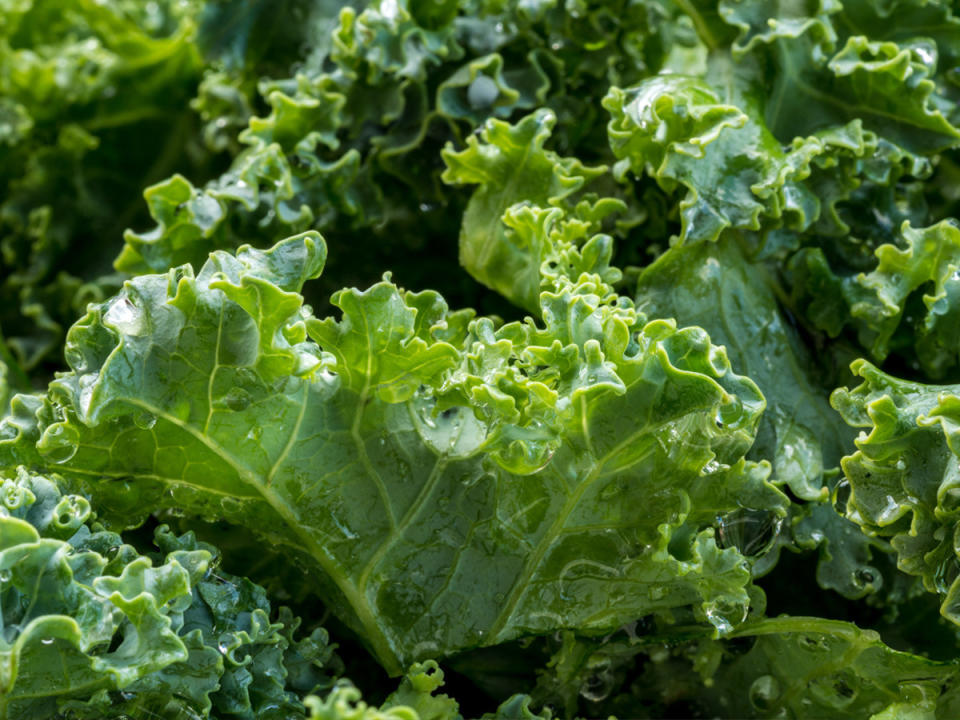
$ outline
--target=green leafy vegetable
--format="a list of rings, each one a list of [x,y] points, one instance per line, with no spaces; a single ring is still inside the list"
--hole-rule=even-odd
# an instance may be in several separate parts
[[[0,718],[167,720],[756,717],[945,720],[960,716],[960,495],[960,233],[960,21],[946,0],[836,0],[793,3],[752,0],[247,0],[6,0],[0,21]]]
[[[600,307],[581,285],[542,298],[545,326],[517,322],[495,330],[491,322],[449,313],[436,293],[407,294],[385,281],[364,292],[345,291],[333,300],[344,311],[341,321],[304,316],[297,293],[305,278],[318,274],[326,252],[322,240],[305,234],[262,252],[243,247],[235,257],[216,253],[194,279],[188,268],[132,280],[108,305],[94,306],[67,338],[75,372],[58,378],[40,415],[50,417],[13,439],[11,453],[38,459],[82,480],[104,506],[175,506],[215,519],[236,521],[308,553],[334,585],[327,599],[360,632],[387,668],[399,669],[412,660],[506,640],[557,625],[604,631],[652,611],[689,606],[724,633],[747,614],[749,574],[737,549],[720,550],[714,542],[713,518],[743,504],[776,516],[787,502],[765,479],[765,468],[743,462],[763,401],[753,384],[731,373],[725,355],[698,329],[679,331],[669,322],[640,323],[631,307]],[[609,500],[645,497],[645,513],[610,517]],[[461,508],[455,519],[427,512],[435,506]],[[643,420],[627,427],[616,422],[626,408]],[[489,580],[483,591],[475,585],[477,573]],[[448,622],[465,614],[471,623]]]
[[[337,667],[325,632],[319,628],[309,637],[293,640],[299,621],[283,610],[277,622],[272,622],[270,606],[261,588],[247,580],[218,571],[216,551],[187,534],[177,538],[161,525],[154,538],[161,554],[142,554],[116,534],[94,524],[89,502],[82,496],[61,493],[53,480],[21,470],[0,480],[3,508],[0,518],[0,597],[2,604],[3,717],[50,716],[58,711],[75,718],[147,716],[185,717],[214,712],[252,718],[304,716],[298,697],[286,687],[290,678],[286,665],[304,667],[298,680],[300,692],[327,687],[323,666]]]

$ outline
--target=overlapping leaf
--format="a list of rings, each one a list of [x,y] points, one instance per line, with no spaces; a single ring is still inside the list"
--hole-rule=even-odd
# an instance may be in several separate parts
[[[0,320],[8,354],[14,358],[16,386],[27,390],[34,375],[38,384],[48,381],[53,352],[62,344],[63,333],[90,300],[101,300],[118,287],[109,277],[115,239],[127,223],[140,218],[139,183],[160,180],[177,165],[188,171],[201,170],[208,158],[203,152],[187,152],[192,131],[192,117],[187,105],[200,70],[200,59],[192,42],[194,2],[83,2],[8,2],[0,32],[0,111],[4,150],[0,171]],[[142,141],[148,133],[154,142]]]
[[[216,555],[189,535],[177,538],[161,527],[156,538],[161,551],[155,562],[123,542],[120,536],[94,526],[89,502],[83,496],[62,494],[55,482],[21,469],[0,478],[3,507],[0,511],[0,593],[3,627],[0,649],[2,693],[0,717],[53,716],[57,711],[76,718],[130,717],[150,712],[161,717],[185,717],[212,711],[250,718],[303,717],[303,707],[288,689],[286,664],[303,667],[301,693],[326,687],[321,665],[331,663],[332,650],[322,629],[305,639],[292,639],[300,621],[282,612],[280,624],[269,621],[270,607],[262,589],[247,580],[215,571]]]
[[[833,394],[832,402],[848,423],[855,427],[869,428],[869,434],[862,433],[856,443],[858,451],[843,460],[843,469],[850,486],[847,516],[872,534],[889,538],[899,557],[898,564],[901,570],[921,578],[928,591],[939,593],[943,600],[941,611],[947,618],[960,623],[957,596],[959,591],[957,552],[955,546],[958,450],[955,437],[958,387],[927,385],[896,379],[862,360],[854,364],[853,370],[864,382],[854,390],[840,389]]]
[[[39,409],[26,397],[2,431],[5,462],[32,458],[82,480],[102,505],[120,511],[169,506],[257,529],[272,540],[307,552],[321,569],[326,597],[391,670],[411,660],[566,626],[599,633],[647,612],[684,607],[726,633],[747,613],[749,572],[737,548],[718,549],[713,537],[715,516],[744,505],[778,514],[786,501],[765,479],[768,469],[741,460],[752,441],[763,400],[752,383],[731,373],[725,354],[698,329],[679,330],[668,320],[644,325],[629,304],[606,305],[588,283],[542,295],[543,327],[527,322],[503,326],[450,311],[435,293],[404,294],[388,282],[335,296],[344,318],[318,321],[301,311],[298,290],[324,263],[323,241],[308,235],[288,239],[265,253],[245,247],[237,255],[215,254],[195,279],[186,267],[129,282],[121,294],[92,310],[70,333],[68,356],[74,371],[56,381]]]
[[[684,633],[668,626],[656,626],[646,617],[599,641],[565,633],[531,695],[539,702],[549,702],[567,717],[581,714],[588,717],[627,716],[644,706],[650,717],[662,717],[672,710],[691,716],[754,718],[777,716],[788,718],[826,717],[865,718],[903,717],[907,706],[924,713],[920,717],[947,717],[955,706],[957,666],[891,650],[875,632],[862,630],[850,623],[817,618],[785,617],[749,621],[729,639],[704,640],[690,627]]]
[[[475,278],[528,310],[538,310],[541,268],[546,252],[534,238],[511,230],[502,220],[505,212],[517,203],[525,202],[542,206],[557,205],[606,168],[587,168],[575,158],[562,158],[543,147],[557,118],[552,112],[543,111],[529,116],[513,126],[494,120],[489,121],[480,135],[481,141],[470,136],[466,150],[455,152],[449,148],[443,154],[447,168],[443,176],[444,182],[480,185],[472,195],[464,213],[460,235],[460,262]]]
[[[848,324],[855,329],[859,339],[875,360],[882,362],[892,351],[905,354],[931,377],[940,378],[958,363],[956,310],[960,264],[960,232],[952,219],[924,228],[915,228],[904,222],[896,244],[883,244],[875,250],[876,266],[869,272],[843,275],[832,268],[824,253],[818,249],[802,250],[793,257],[788,266],[794,288],[794,301],[817,326],[835,336]]]
[[[850,229],[839,215],[837,205],[849,199],[862,182],[882,178],[885,184],[909,173],[921,175],[928,170],[924,162],[866,129],[859,118],[785,141],[774,135],[765,123],[763,106],[757,98],[762,81],[758,68],[749,57],[741,63],[718,58],[713,73],[704,78],[675,75],[656,76],[628,89],[613,88],[603,103],[611,115],[609,135],[619,174],[629,168],[635,175],[650,174],[667,193],[686,190],[680,201],[681,239],[688,242],[715,240],[725,228],[760,232],[762,238],[775,231],[795,234],[811,230],[829,235],[841,235]],[[725,98],[713,88],[724,87]]]

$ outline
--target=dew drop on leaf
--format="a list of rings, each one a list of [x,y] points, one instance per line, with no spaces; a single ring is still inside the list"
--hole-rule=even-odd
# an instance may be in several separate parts
[[[829,651],[829,646],[824,637],[819,635],[801,635],[799,638],[799,645],[805,650],[812,653],[820,653]]]
[[[499,90],[494,80],[485,75],[479,75],[472,81],[467,90],[467,101],[472,109],[481,109],[490,107],[497,99],[499,95]]]
[[[144,332],[144,320],[141,309],[137,308],[128,296],[121,294],[112,302],[103,317],[104,323],[121,333],[131,336],[138,336]]]
[[[735,601],[719,599],[705,603],[703,608],[707,621],[714,626],[720,635],[726,635],[733,631],[734,627],[742,623],[746,620],[749,608],[745,605]]]
[[[607,698],[613,690],[614,684],[614,676],[607,667],[601,667],[593,670],[585,679],[581,685],[580,690],[580,695],[585,699],[591,702],[601,702]]]
[[[835,708],[842,708],[851,704],[857,696],[859,688],[859,680],[853,672],[848,670],[842,670],[834,674],[820,677],[811,682],[810,687],[811,694],[821,702]]]
[[[723,548],[736,548],[745,556],[751,557],[763,554],[771,548],[779,533],[782,525],[782,518],[772,511],[741,508],[717,517],[717,544]]]
[[[837,513],[841,515],[846,515],[848,503],[851,493],[851,488],[850,484],[846,479],[842,479],[833,490],[832,495],[832,503]]]
[[[439,454],[465,457],[475,451],[486,439],[486,425],[477,419],[470,408],[456,407],[449,408],[439,413],[435,413],[436,399],[419,390],[413,398],[412,403],[419,433],[426,444]]]
[[[763,675],[755,680],[751,685],[749,691],[749,699],[754,708],[762,712],[766,712],[772,709],[775,705],[781,693],[781,687],[779,682],[773,675]]]
[[[718,409],[715,420],[718,427],[722,427],[733,428],[737,427],[744,416],[742,401],[737,396],[730,396],[729,402],[722,404]]]
[[[37,449],[44,458],[55,463],[63,463],[69,461],[77,453],[79,442],[79,436],[75,428],[59,423],[50,426],[46,429],[37,445]]]
[[[220,402],[232,411],[238,412],[244,410],[250,405],[251,399],[249,394],[244,389],[235,387],[225,394]]]
[[[133,423],[139,428],[143,430],[149,430],[153,428],[157,421],[156,415],[146,411],[139,411],[133,414]]]
[[[861,587],[865,587],[873,585],[879,577],[875,572],[868,568],[860,568],[854,572],[854,580],[855,584]]]
[[[218,641],[218,649],[221,654],[226,656],[230,650],[231,643],[234,639],[231,634],[228,633],[221,636]]]

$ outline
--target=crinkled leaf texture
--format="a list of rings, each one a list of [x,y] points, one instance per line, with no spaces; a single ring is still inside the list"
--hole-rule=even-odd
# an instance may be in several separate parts
[[[116,252],[115,241],[127,223],[139,221],[141,183],[157,181],[178,166],[186,172],[201,171],[208,157],[193,146],[189,102],[202,66],[194,41],[196,1],[158,0],[152,4],[117,0],[106,2],[52,2],[5,2],[0,15],[0,143],[3,161],[0,167],[0,324],[8,353],[17,361],[12,379],[20,390],[30,389],[29,374],[46,383],[51,368],[41,368],[60,353],[64,332],[90,301],[101,301],[119,285],[108,276],[110,259]]]
[[[829,406],[827,389],[821,385],[811,353],[778,306],[773,278],[763,265],[749,262],[740,248],[737,237],[731,233],[719,239],[716,245],[677,246],[665,252],[639,276],[637,291],[637,307],[653,317],[674,317],[680,324],[702,326],[716,344],[724,346],[735,368],[757,382],[768,404],[752,451],[756,456],[772,459],[775,480],[788,484],[796,496],[809,501],[823,496],[823,471],[837,466],[853,434]]]
[[[851,426],[871,429],[869,434],[862,433],[856,442],[858,451],[843,460],[843,470],[851,488],[846,515],[862,526],[867,533],[891,538],[901,570],[921,578],[928,591],[939,593],[942,599],[941,614],[960,625],[960,569],[957,538],[960,491],[960,435],[960,385],[926,385],[893,378],[862,359],[853,364],[854,373],[863,378],[863,384],[852,390],[841,388],[833,394],[832,403]]]
[[[366,291],[344,290],[333,298],[344,317],[316,320],[301,306],[300,287],[321,270],[326,250],[318,235],[306,232],[263,252],[245,246],[234,256],[218,251],[195,277],[189,266],[129,281],[119,295],[91,310],[69,333],[67,356],[73,370],[52,383],[46,398],[20,397],[0,430],[2,463],[29,461],[81,480],[102,507],[129,515],[167,507],[242,524],[315,560],[323,595],[394,674],[411,661],[561,628],[600,634],[647,613],[685,608],[725,634],[748,614],[750,571],[737,547],[717,548],[713,525],[718,515],[745,506],[783,516],[787,499],[768,482],[769,465],[744,462],[765,402],[754,384],[731,371],[726,355],[698,328],[679,330],[668,320],[644,324],[629,302],[603,302],[590,279],[541,295],[542,326],[530,320],[497,328],[491,320],[449,311],[437,293],[404,293],[385,280]]]
[[[729,717],[760,718],[781,716],[801,718],[863,718],[912,717],[899,714],[905,708],[928,713],[917,718],[949,717],[956,708],[955,699],[950,694],[942,694],[945,685],[955,682],[956,664],[936,662],[914,655],[895,651],[883,644],[877,633],[835,620],[801,617],[768,618],[743,629],[735,636],[741,644],[753,642],[749,651],[739,657],[729,657],[718,667],[704,696],[714,712],[722,712]],[[702,666],[710,651],[703,646],[698,661]]]
[[[402,679],[397,690],[390,694],[378,708],[363,701],[361,692],[347,680],[340,681],[326,697],[310,696],[304,700],[309,712],[307,720],[463,720],[456,701],[444,694],[437,693],[444,680],[444,673],[433,660],[422,663],[414,663]],[[531,699],[528,695],[516,694],[503,702],[495,712],[485,714],[482,720],[551,720],[552,714],[548,708],[537,714],[530,707]]]
[[[518,202],[527,202],[537,205],[556,205],[603,171],[604,167],[588,168],[574,158],[563,158],[543,147],[557,119],[553,112],[545,110],[526,117],[515,125],[491,119],[483,127],[479,140],[473,136],[468,139],[466,148],[458,153],[446,147],[443,157],[447,167],[443,175],[444,182],[480,185],[473,194],[464,212],[460,236],[460,263],[478,280],[528,310],[536,312],[539,308],[541,254],[537,245],[525,240],[524,235],[510,232],[511,228],[502,222],[503,214]]]
[[[294,641],[299,622],[284,610],[278,624],[270,621],[270,606],[262,589],[248,580],[214,570],[218,559],[210,546],[198,543],[191,533],[177,538],[161,525],[155,538],[162,555],[142,555],[116,535],[93,524],[90,503],[81,495],[62,494],[57,482],[21,469],[0,475],[0,597],[3,630],[0,641],[0,718],[50,717],[59,712],[73,718],[153,717],[174,718],[208,716],[211,712],[241,718],[303,718],[305,709],[288,686],[287,665],[300,667],[297,691],[308,692],[330,685],[321,671],[323,663],[336,667],[324,630]]]
[[[854,432],[830,406],[828,380],[805,343],[778,305],[774,277],[763,264],[748,261],[735,234],[727,233],[711,244],[678,245],[668,250],[639,275],[636,306],[653,317],[674,317],[679,323],[703,327],[714,342],[725,347],[734,367],[756,381],[768,403],[749,457],[770,459],[773,466],[772,482],[788,486],[795,496],[816,506],[791,506],[791,520],[784,524],[782,543],[791,539],[806,550],[821,546],[817,578],[822,587],[836,590],[849,597],[859,597],[881,585],[880,572],[870,564],[873,542],[830,507],[830,486],[824,476],[837,471],[842,457],[853,442]],[[768,571],[777,561],[777,553],[771,553],[755,566],[755,573]],[[762,530],[762,517],[752,519],[756,530]],[[873,577],[870,589],[863,580]]]
[[[919,717],[952,717],[955,712],[956,665],[895,651],[883,643],[877,633],[845,622],[820,618],[783,616],[751,620],[725,639],[705,639],[688,627],[686,636],[675,627],[653,627],[643,619],[600,641],[564,633],[558,648],[531,694],[539,702],[546,701],[563,710],[563,717],[572,717],[579,711],[590,717],[632,717],[640,701],[651,717],[662,717],[676,698],[689,698],[688,716],[723,718],[830,718],[867,719],[911,705],[930,714]]]
[[[926,374],[933,378],[940,378],[957,365],[960,334],[960,231],[955,220],[948,219],[927,227],[913,227],[906,220],[897,232],[896,242],[881,245],[875,250],[876,266],[869,272],[843,275],[833,270],[821,249],[804,249],[791,260],[790,269],[798,283],[794,294],[812,296],[803,302],[816,325],[836,336],[846,323],[855,329],[861,343],[879,363],[893,352],[909,352]]]

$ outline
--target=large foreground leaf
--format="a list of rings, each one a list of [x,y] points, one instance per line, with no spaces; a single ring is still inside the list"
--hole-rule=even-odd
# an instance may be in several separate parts
[[[97,502],[129,523],[146,510],[168,507],[240,523],[312,559],[325,598],[394,673],[416,659],[563,628],[602,633],[647,613],[677,609],[725,634],[746,617],[750,571],[735,542],[722,549],[713,541],[716,517],[743,507],[782,516],[786,499],[765,480],[770,466],[744,462],[764,400],[751,382],[732,373],[725,354],[698,328],[679,330],[669,321],[642,323],[629,301],[600,301],[590,279],[541,296],[543,327],[529,321],[496,328],[492,321],[449,311],[436,293],[404,294],[386,280],[365,291],[345,290],[333,297],[344,318],[318,321],[301,307],[300,286],[320,271],[326,253],[322,240],[310,233],[284,241],[266,252],[243,247],[236,256],[216,252],[195,278],[188,266],[130,281],[119,295],[92,309],[69,333],[67,359],[73,369],[52,384],[46,398],[21,396],[0,431],[0,464],[34,463],[82,480]]]

